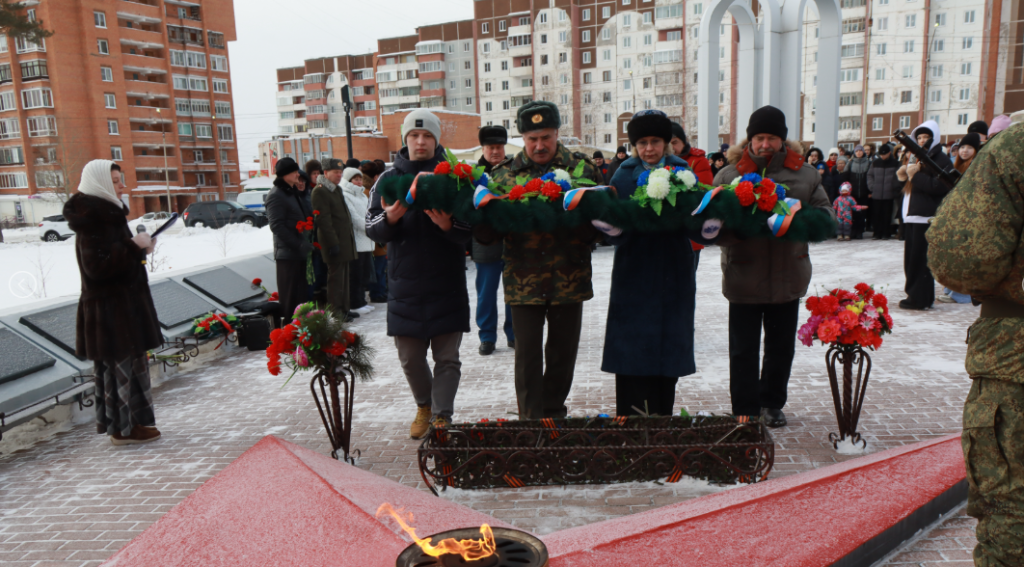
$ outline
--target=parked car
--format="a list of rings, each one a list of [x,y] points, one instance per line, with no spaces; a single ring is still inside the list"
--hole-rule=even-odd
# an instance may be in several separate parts
[[[237,202],[241,205],[249,209],[261,211],[265,211],[265,202],[269,191],[249,191],[238,194],[237,198]]]
[[[233,201],[208,201],[194,203],[188,206],[183,215],[184,224],[189,227],[202,226],[214,228],[219,228],[229,224],[241,223],[256,227],[261,227],[268,224],[268,218],[264,212],[248,209]]]
[[[170,219],[170,213],[161,211],[159,212],[149,212],[138,218],[128,222],[129,228],[134,232],[138,232],[137,226],[145,226],[147,232],[152,233],[160,227]]]
[[[69,227],[68,223],[61,214],[52,216],[44,217],[39,224],[39,232],[41,240],[48,242],[56,242],[64,240],[74,235],[74,233]]]

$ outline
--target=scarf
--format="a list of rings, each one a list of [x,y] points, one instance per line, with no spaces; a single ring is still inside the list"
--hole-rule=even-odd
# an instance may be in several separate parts
[[[321,176],[318,182],[321,186],[333,192],[339,187],[329,180],[325,175],[321,175]]]
[[[639,159],[645,171],[652,171],[656,169],[665,168],[665,159],[664,155],[657,164],[648,164],[645,160]]]
[[[115,204],[120,208],[124,207],[123,201],[117,196],[111,176],[111,167],[115,162],[108,160],[96,159],[86,164],[82,172],[78,192],[84,194],[104,199]]]

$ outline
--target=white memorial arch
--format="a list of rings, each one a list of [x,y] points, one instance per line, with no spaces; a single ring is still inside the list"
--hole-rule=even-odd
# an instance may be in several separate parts
[[[698,60],[698,136],[705,148],[714,148],[718,139],[719,50],[720,40],[719,28],[726,11],[732,15],[739,32],[739,45],[737,67],[736,110],[737,140],[746,137],[743,133],[751,113],[762,106],[771,105],[781,109],[786,116],[790,139],[800,139],[801,84],[803,55],[802,34],[807,0],[763,0],[759,1],[759,24],[749,2],[759,0],[713,0],[700,23]],[[820,16],[817,86],[817,97],[821,102],[811,120],[816,123],[814,136],[815,144],[820,147],[832,147],[838,142],[838,111],[842,33],[841,28],[842,19],[839,0],[814,0]]]

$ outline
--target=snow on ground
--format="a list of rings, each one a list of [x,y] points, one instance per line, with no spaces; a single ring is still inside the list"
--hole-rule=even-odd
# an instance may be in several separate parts
[[[4,230],[5,240],[11,237],[9,242],[0,245],[0,311],[15,307],[26,308],[32,301],[62,297],[77,297],[80,293],[80,278],[75,251],[75,238],[53,243],[39,242],[37,228]],[[272,250],[272,236],[269,227],[257,228],[236,224],[219,229],[203,228],[186,228],[159,236],[156,249],[149,259],[152,279],[237,257]]]

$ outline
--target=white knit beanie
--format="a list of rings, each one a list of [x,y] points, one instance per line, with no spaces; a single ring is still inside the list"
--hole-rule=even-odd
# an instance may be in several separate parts
[[[349,167],[344,169],[343,176],[343,180],[347,182],[351,182],[352,178],[358,175],[361,176],[362,172],[358,169]]]
[[[441,142],[441,129],[440,121],[435,114],[425,109],[418,109],[409,113],[403,122],[402,131],[402,135],[403,145],[408,134],[414,130],[426,130],[433,136],[439,145]]]
[[[839,149],[836,147],[834,147],[829,150],[829,155],[835,154],[838,155],[839,153]]]

